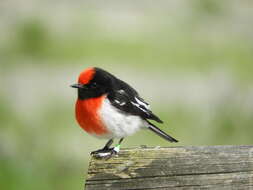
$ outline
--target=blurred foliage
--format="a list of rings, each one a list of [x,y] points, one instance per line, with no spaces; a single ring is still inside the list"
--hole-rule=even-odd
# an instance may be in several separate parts
[[[200,17],[211,16],[219,16],[224,15],[226,9],[225,6],[228,5],[224,2],[221,2],[217,0],[203,0],[205,1],[198,0],[194,0],[193,3],[194,10]]]
[[[47,47],[50,43],[49,44],[50,40],[49,37],[47,33],[47,28],[43,25],[42,21],[34,20],[29,20],[19,26],[18,25],[16,31],[16,35],[17,43],[16,41],[17,51],[19,52],[27,55],[36,56],[43,55],[45,52]]]
[[[121,62],[131,64],[136,67],[146,67],[147,70],[151,70],[155,67],[161,67],[171,69],[193,71],[208,72],[220,66],[229,69],[242,79],[252,79],[252,75],[250,71],[253,67],[252,61],[253,59],[253,47],[251,41],[236,38],[231,40],[230,36],[227,40],[217,41],[212,41],[208,39],[203,39],[203,36],[195,36],[196,29],[189,29],[188,33],[176,31],[174,32],[167,28],[162,28],[156,35],[166,36],[166,33],[170,33],[170,36],[163,38],[155,38],[153,34],[146,34],[132,38],[130,37],[122,40],[121,38],[107,38],[99,32],[96,32],[96,27],[92,26],[87,32],[85,27],[80,31],[57,36],[57,33],[48,31],[46,24],[41,21],[29,20],[15,27],[15,39],[6,47],[5,52],[1,57],[4,59],[3,66],[10,66],[10,64],[18,64],[23,60],[28,59],[45,60],[43,61],[34,61],[35,64],[52,64],[49,60],[53,60],[55,64],[67,64],[71,61],[74,63],[79,63],[79,60],[90,61],[104,60],[104,62],[112,62],[116,64]],[[187,30],[183,26],[179,26],[179,30]],[[93,30],[92,34],[89,30]]]
[[[253,122],[252,95],[253,46],[251,18],[253,12],[245,9],[253,4],[237,3],[228,1],[208,0],[192,0],[179,3],[158,4],[147,4],[143,2],[138,9],[138,4],[124,6],[115,4],[102,7],[98,5],[78,8],[72,7],[67,2],[66,9],[59,15],[55,9],[51,12],[46,12],[52,5],[45,5],[45,10],[35,6],[32,13],[27,15],[21,7],[15,6],[7,10],[20,9],[21,16],[11,20],[8,15],[15,15],[7,12],[7,25],[1,30],[0,43],[0,84],[2,88],[0,92],[0,189],[82,189],[84,182],[84,173],[87,169],[89,160],[89,152],[103,146],[104,141],[100,141],[84,133],[77,125],[74,119],[74,106],[75,92],[67,86],[77,78],[77,70],[92,65],[110,69],[126,76],[134,71],[138,76],[129,75],[128,79],[133,81],[134,87],[142,80],[145,84],[140,84],[138,90],[148,89],[144,95],[157,97],[156,101],[149,101],[154,107],[154,111],[165,121],[165,125],[159,125],[162,129],[179,139],[181,145],[252,144]],[[147,131],[143,131],[124,140],[123,147],[130,147],[145,144],[149,146],[173,146]],[[170,100],[174,92],[161,85],[167,84],[187,90],[177,96],[182,98]],[[198,100],[203,96],[207,96],[204,102],[193,101],[196,95]],[[197,86],[192,89],[188,85],[192,83]],[[221,73],[217,78],[211,77],[217,73]],[[2,16],[6,10],[0,8]],[[205,93],[201,90],[212,89]],[[161,102],[162,97],[167,100]],[[212,82],[203,82],[208,79]],[[146,78],[140,78],[145,74]],[[198,88],[199,83],[203,85]],[[71,21],[70,16],[74,15]]]

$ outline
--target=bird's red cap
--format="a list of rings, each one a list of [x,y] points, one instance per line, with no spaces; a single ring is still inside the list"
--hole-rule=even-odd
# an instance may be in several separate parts
[[[78,79],[78,83],[83,84],[84,84],[84,85],[89,83],[94,77],[95,73],[95,69],[93,67],[89,67],[91,68],[88,68],[82,72],[80,74]]]

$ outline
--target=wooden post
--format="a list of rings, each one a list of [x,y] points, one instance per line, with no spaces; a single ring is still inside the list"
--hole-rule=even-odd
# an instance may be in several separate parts
[[[152,148],[138,148],[121,150],[118,156],[107,160],[98,160],[92,157],[91,159],[85,186],[86,190],[117,190],[126,189],[131,190],[138,189],[186,189],[209,189],[213,190],[216,189],[220,190],[229,189],[237,190],[246,189],[253,189],[253,146],[186,146],[188,147]]]

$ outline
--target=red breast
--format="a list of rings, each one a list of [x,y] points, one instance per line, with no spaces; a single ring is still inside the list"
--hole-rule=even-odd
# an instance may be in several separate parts
[[[106,128],[100,119],[98,111],[99,111],[104,100],[106,96],[104,96],[106,95],[94,98],[84,99],[85,100],[78,99],[76,103],[76,118],[80,126],[87,132],[92,134],[101,135],[107,134],[108,132]],[[92,67],[85,70],[81,73],[80,74],[78,79],[78,83],[83,84],[87,84],[94,78],[95,72],[94,67],[93,69]]]
[[[103,124],[100,118],[98,113],[105,98],[105,96],[101,96],[101,97],[87,99],[85,100],[80,100],[78,99],[76,103],[76,118],[80,126],[87,132],[92,134],[101,135],[107,134],[108,132],[106,128]]]

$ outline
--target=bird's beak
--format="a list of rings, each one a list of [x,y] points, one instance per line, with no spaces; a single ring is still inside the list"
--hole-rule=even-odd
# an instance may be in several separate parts
[[[79,83],[71,85],[72,88],[84,88],[84,85]]]

